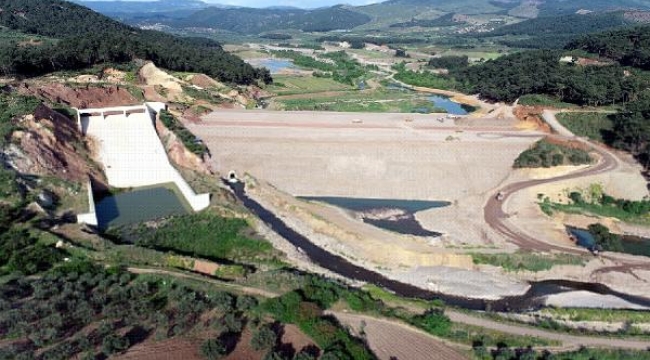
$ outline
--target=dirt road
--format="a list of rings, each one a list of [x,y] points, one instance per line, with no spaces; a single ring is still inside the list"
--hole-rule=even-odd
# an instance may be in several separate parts
[[[128,267],[127,271],[136,274],[151,274],[164,275],[179,278],[200,281],[216,285],[233,291],[250,295],[259,296],[270,298],[279,296],[280,295],[256,288],[229,283],[215,279],[206,276],[196,275],[175,271],[153,268],[148,268]]]
[[[420,330],[404,324],[398,320],[376,318],[371,316],[341,312],[331,312],[341,323],[346,324],[358,330],[362,320],[365,324],[364,329],[371,349],[376,353],[379,358],[388,360],[392,357],[399,359],[448,360],[467,359],[464,355],[443,341]],[[645,341],[598,337],[574,336],[522,326],[508,324],[459,312],[447,310],[446,315],[454,322],[471,325],[515,335],[525,335],[563,342],[562,350],[576,349],[582,345],[594,347],[643,349],[650,349],[650,342]],[[232,284],[207,277],[169,270],[151,268],[129,267],[128,271],[137,274],[155,274],[210,283],[236,292],[269,298],[280,296],[275,293],[256,288]],[[399,346],[404,343],[408,346]]]
[[[513,183],[499,190],[504,196],[498,200],[496,195],[490,197],[484,207],[484,216],[486,223],[507,240],[526,250],[533,250],[546,252],[555,250],[567,253],[582,254],[588,253],[586,249],[550,243],[538,238],[533,237],[521,231],[508,221],[508,215],[504,210],[504,206],[512,195],[520,191],[537,186],[567,180],[597,175],[616,170],[619,166],[619,161],[614,154],[607,149],[583,139],[578,138],[555,119],[555,112],[545,111],[543,117],[558,134],[557,136],[562,139],[570,139],[580,141],[590,147],[593,152],[597,153],[600,159],[596,164],[587,168],[565,175],[547,179],[530,180]],[[644,269],[650,269],[650,262],[644,261],[623,259],[615,254],[600,255],[604,258],[625,262],[624,264],[598,270],[599,274],[612,271],[625,272],[629,273],[633,270]]]
[[[452,311],[445,311],[445,314],[454,322],[477,326],[483,328],[494,330],[510,334],[524,336],[530,336],[550,340],[555,340],[563,343],[562,350],[576,349],[582,346],[589,347],[612,348],[617,348],[643,350],[650,348],[650,341],[622,339],[618,338],[575,336],[557,332],[546,331],[532,327],[528,327],[506,324],[487,319],[481,318],[458,312]]]

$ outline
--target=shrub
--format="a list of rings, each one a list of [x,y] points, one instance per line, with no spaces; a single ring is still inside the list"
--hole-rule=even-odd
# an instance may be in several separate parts
[[[514,163],[514,168],[526,168],[549,167],[564,165],[579,165],[592,163],[592,159],[588,152],[584,150],[561,145],[553,144],[545,140],[540,140],[534,144],[531,148],[521,153]]]
[[[439,309],[430,309],[422,315],[416,316],[411,319],[411,323],[416,326],[434,335],[443,337],[448,335],[451,328],[451,322],[449,318],[444,314],[443,310]]]
[[[207,339],[201,344],[200,351],[202,356],[209,360],[217,360],[222,358],[226,353],[226,349],[219,339]]]
[[[253,333],[251,340],[251,345],[254,350],[261,350],[268,349],[274,346],[275,342],[276,342],[277,336],[274,331],[267,326],[263,326]]]

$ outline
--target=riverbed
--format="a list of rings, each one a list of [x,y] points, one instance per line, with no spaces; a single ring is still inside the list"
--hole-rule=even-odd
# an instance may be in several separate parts
[[[525,294],[504,297],[499,299],[472,298],[452,295],[425,289],[409,284],[391,279],[379,273],[354,264],[340,256],[331,253],[316,245],[307,238],[288,226],[274,214],[246,195],[244,183],[238,182],[233,184],[227,183],[244,206],[257,216],[275,232],[297,248],[316,264],[324,268],[349,279],[375,284],[402,296],[414,298],[429,299],[439,299],[450,305],[476,310],[507,311],[525,311],[538,309],[545,306],[546,298],[550,295],[559,294],[576,290],[581,290],[603,295],[612,295],[634,304],[650,308],[650,299],[642,297],[623,294],[615,291],[606,286],[599,284],[559,280],[553,280],[538,282],[531,282],[529,287]]]

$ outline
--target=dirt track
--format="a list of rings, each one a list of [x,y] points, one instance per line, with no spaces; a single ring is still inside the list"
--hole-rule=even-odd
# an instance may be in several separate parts
[[[555,113],[548,111],[544,111],[544,118],[560,135],[556,136],[561,140],[578,140],[586,145],[600,157],[595,165],[564,175],[546,179],[528,180],[510,184],[500,190],[504,195],[501,200],[497,200],[495,196],[490,197],[484,207],[484,220],[494,230],[511,242],[526,250],[530,250],[547,252],[555,250],[567,253],[582,254],[588,253],[586,249],[564,246],[539,239],[526,234],[518,229],[508,221],[508,215],[504,210],[504,206],[512,195],[520,191],[541,185],[559,182],[567,180],[598,175],[616,170],[619,166],[619,161],[615,155],[604,147],[576,137],[559,123],[555,117]],[[623,265],[608,267],[597,270],[596,273],[617,272],[631,273],[631,270],[650,269],[650,262],[646,261],[622,259],[620,255],[606,254],[601,256],[608,259],[619,261],[623,261]]]

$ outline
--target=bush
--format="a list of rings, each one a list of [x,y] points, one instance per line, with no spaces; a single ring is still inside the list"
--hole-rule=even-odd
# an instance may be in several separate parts
[[[216,360],[220,359],[226,355],[226,349],[219,339],[207,339],[202,343],[200,348],[200,352],[202,356],[209,360]]]
[[[264,350],[273,347],[276,341],[277,337],[276,333],[268,326],[263,326],[253,333],[251,340],[251,345],[254,350]]]
[[[592,159],[588,152],[581,149],[573,148],[566,146],[551,143],[545,140],[540,140],[534,144],[531,148],[521,153],[514,163],[513,168],[532,168],[545,167],[545,168],[562,165],[575,165],[590,164]]]
[[[107,355],[111,355],[126,350],[130,346],[128,338],[124,337],[117,336],[113,334],[111,334],[104,338],[102,345],[102,352]]]
[[[451,322],[449,318],[444,314],[443,310],[439,309],[430,309],[423,314],[412,318],[411,321],[412,324],[432,334],[437,336],[444,337],[448,335],[450,331],[451,327]]]
[[[624,250],[621,238],[619,235],[614,234],[610,233],[610,229],[605,226],[600,224],[592,224],[588,226],[589,232],[593,235],[597,245],[601,245],[602,249],[608,251],[623,252]]]
[[[171,131],[176,134],[186,148],[193,153],[199,156],[203,156],[208,151],[207,146],[192,133],[179,121],[170,113],[165,110],[161,110],[160,117],[161,122]]]

